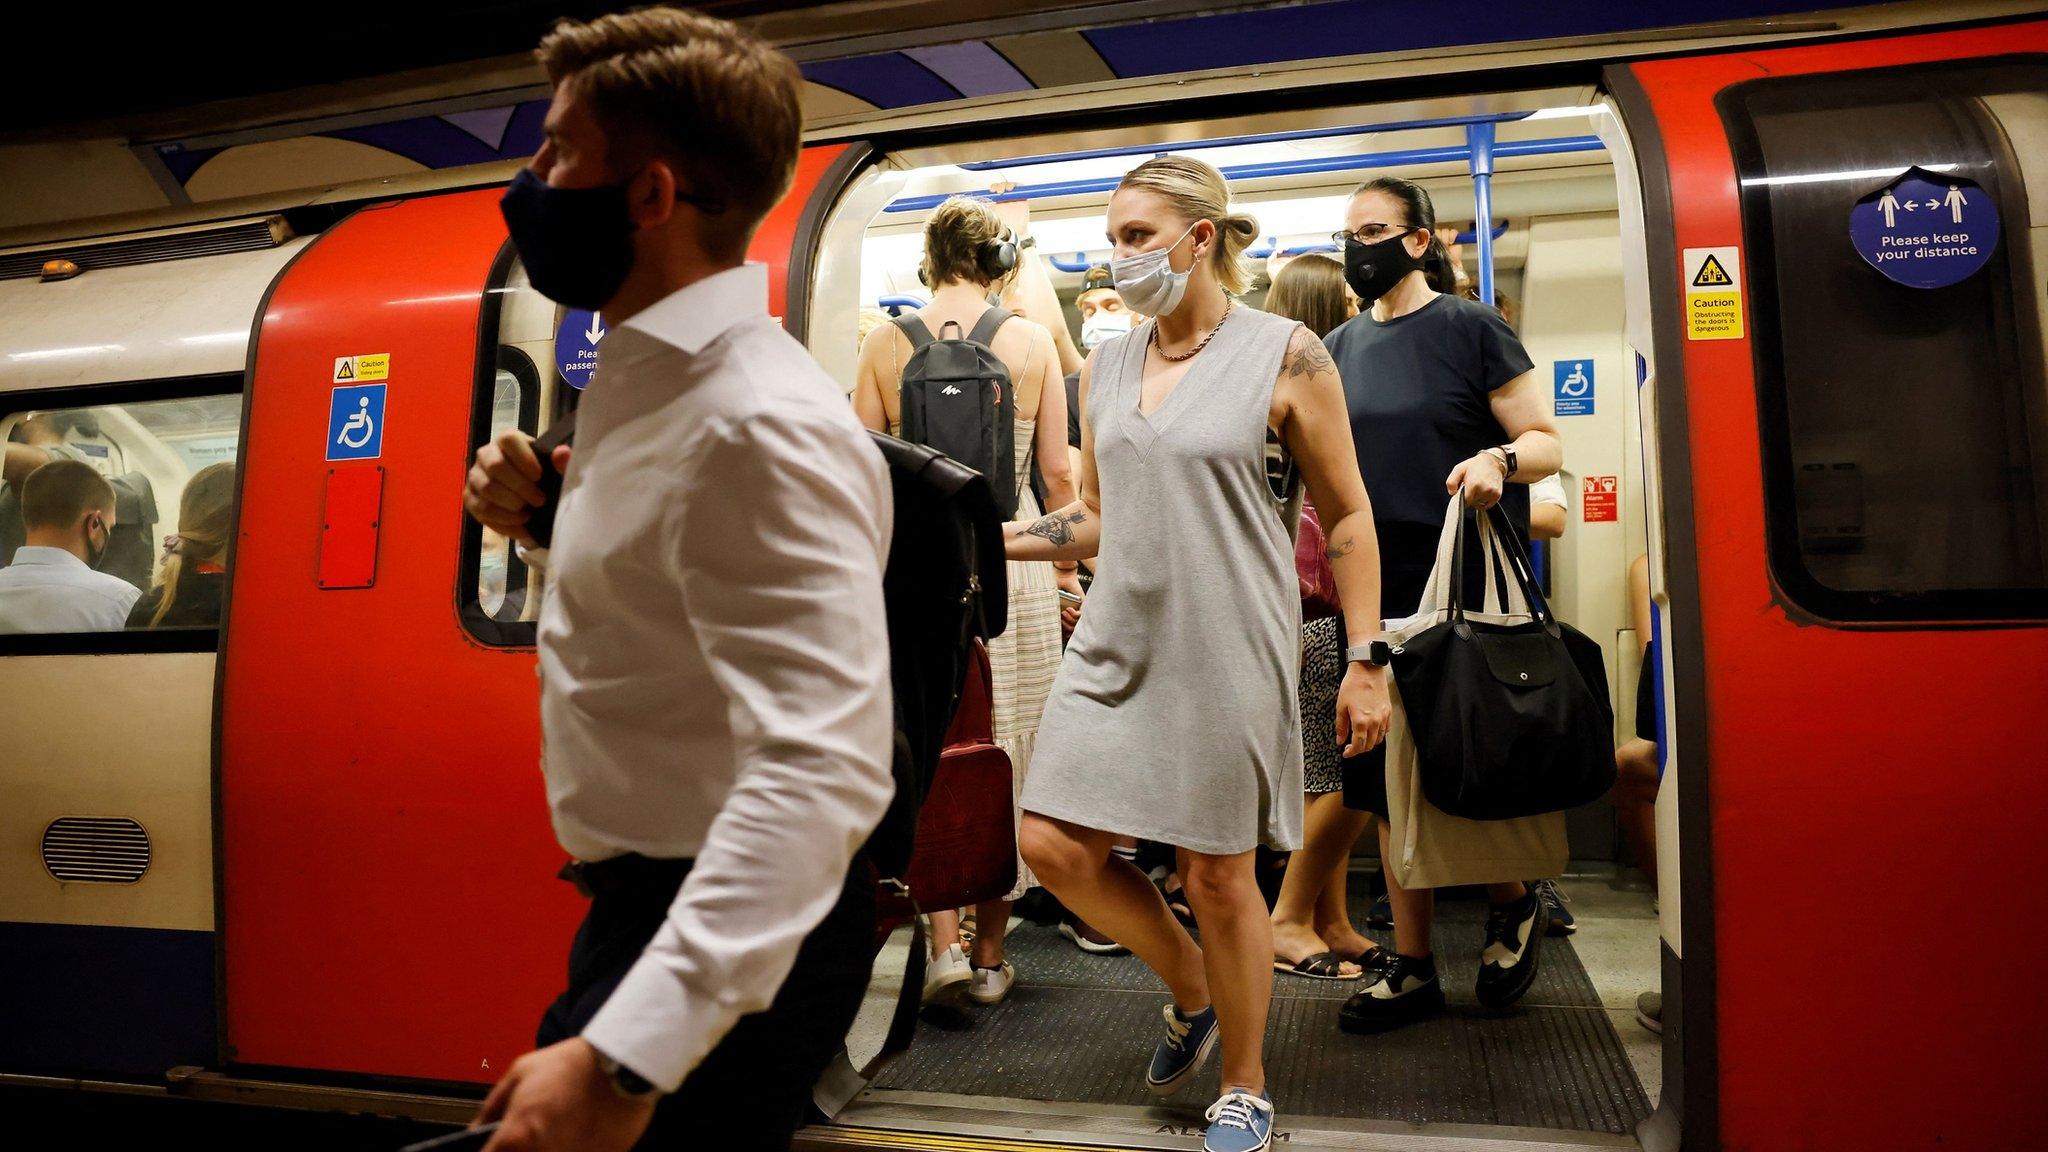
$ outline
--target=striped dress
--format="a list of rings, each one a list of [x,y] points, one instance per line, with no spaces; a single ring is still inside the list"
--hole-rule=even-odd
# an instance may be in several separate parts
[[[994,742],[1009,756],[1013,769],[1013,823],[1021,819],[1021,809],[1017,804],[1033,754],[1040,717],[1062,659],[1062,633],[1055,570],[1050,562],[1007,561],[1008,613],[1006,631],[989,644],[992,673]],[[1043,514],[1029,481],[1036,421],[1016,419],[1013,432],[1019,480],[1016,520],[1035,520]],[[1037,883],[1019,856],[1017,884],[1007,898],[1016,899]]]

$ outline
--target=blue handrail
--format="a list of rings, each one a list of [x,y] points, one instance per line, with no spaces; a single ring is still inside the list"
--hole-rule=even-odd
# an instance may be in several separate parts
[[[881,296],[877,301],[878,307],[889,312],[892,317],[899,316],[905,312],[923,307],[928,302],[915,296],[905,295]]]
[[[1457,234],[1452,242],[1459,244],[1473,243],[1477,237],[1476,231],[1464,231]],[[1491,228],[1491,239],[1497,240],[1504,235],[1508,228],[1507,222],[1503,222]]]
[[[1239,165],[1220,169],[1226,179],[1235,180],[1314,174],[1436,163],[1471,162],[1474,152],[1469,144]],[[1109,192],[1118,187],[1121,177],[1103,177],[1018,186],[1004,193],[973,193],[976,198],[994,202],[1004,202]],[[1490,152],[1494,158],[1548,155],[1605,149],[1598,135],[1579,136],[1497,143]],[[888,213],[928,211],[951,197],[951,193],[900,198],[883,208]],[[1489,212],[1480,212],[1476,217],[1490,220]]]
[[[1059,153],[1050,153],[1007,159],[963,163],[957,166],[969,171],[988,171],[1112,157],[1212,149],[1217,148],[1442,127],[1458,127],[1477,123],[1519,120],[1528,116],[1530,112],[1513,112],[1436,118],[1222,137],[1191,141],[1114,147]]]
[[[1475,220],[1492,221],[1491,179],[1495,168],[1495,160],[1505,146],[1497,145],[1495,125],[1490,123],[1467,125],[1470,170],[1473,180],[1475,204]],[[1480,303],[1494,305],[1494,234],[1482,231],[1477,237],[1478,259],[1478,291]]]

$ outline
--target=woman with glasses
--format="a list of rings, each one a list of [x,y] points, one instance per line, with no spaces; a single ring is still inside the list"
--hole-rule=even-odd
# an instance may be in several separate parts
[[[1554,473],[1561,464],[1561,444],[1531,360],[1512,330],[1491,306],[1459,297],[1427,191],[1405,179],[1384,176],[1362,185],[1347,201],[1344,230],[1334,236],[1343,251],[1346,281],[1368,308],[1325,338],[1343,382],[1358,465],[1374,503],[1385,616],[1398,619],[1414,613],[1432,569],[1447,496],[1462,490],[1467,505],[1482,510],[1501,502],[1521,532],[1528,522],[1527,483]],[[1387,870],[1396,937],[1392,956],[1364,954],[1360,962],[1378,977],[1345,1003],[1339,1021],[1348,1031],[1377,1032],[1433,1016],[1445,1008],[1430,945],[1434,906],[1431,890],[1403,890]],[[1518,882],[1488,886],[1491,905],[1476,994],[1486,1007],[1502,1008],[1520,999],[1533,981],[1548,915],[1538,894]],[[1387,858],[1385,752],[1380,749],[1344,762],[1344,801],[1356,836],[1369,813],[1380,816],[1381,858]],[[1480,566],[1476,548],[1465,568],[1469,587]],[[1335,951],[1360,942],[1325,941]]]

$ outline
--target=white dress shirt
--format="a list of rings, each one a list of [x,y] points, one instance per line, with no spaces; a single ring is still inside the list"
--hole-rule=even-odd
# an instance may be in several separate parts
[[[123,630],[140,590],[119,577],[94,570],[67,549],[41,546],[21,546],[8,566],[0,571],[0,633],[106,632]]]
[[[579,407],[576,443],[563,488],[539,619],[545,778],[558,842],[587,862],[629,853],[697,861],[652,943],[583,1033],[588,1042],[666,1091],[673,1091],[742,1015],[767,1008],[792,968],[799,944],[838,900],[853,855],[879,821],[892,795],[893,718],[882,575],[893,525],[887,468],[836,385],[766,313],[766,268],[747,264],[687,286],[611,329],[598,372]]]

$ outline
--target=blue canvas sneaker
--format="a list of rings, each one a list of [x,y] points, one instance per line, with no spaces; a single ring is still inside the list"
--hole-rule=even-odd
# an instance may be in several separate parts
[[[1152,1092],[1161,1096],[1171,1095],[1198,1074],[1220,1038],[1213,1006],[1191,1016],[1183,1016],[1174,1004],[1167,1004],[1163,1010],[1168,1032],[1153,1054],[1147,1076],[1147,1083]]]
[[[1575,916],[1564,906],[1570,902],[1570,898],[1552,878],[1531,882],[1529,886],[1537,892],[1545,904],[1549,914],[1547,935],[1555,937],[1572,935],[1576,930]]]
[[[1203,1145],[1205,1152],[1264,1152],[1270,1147],[1273,1124],[1273,1105],[1265,1094],[1230,1089],[1207,1110],[1205,1117],[1209,1122]]]

